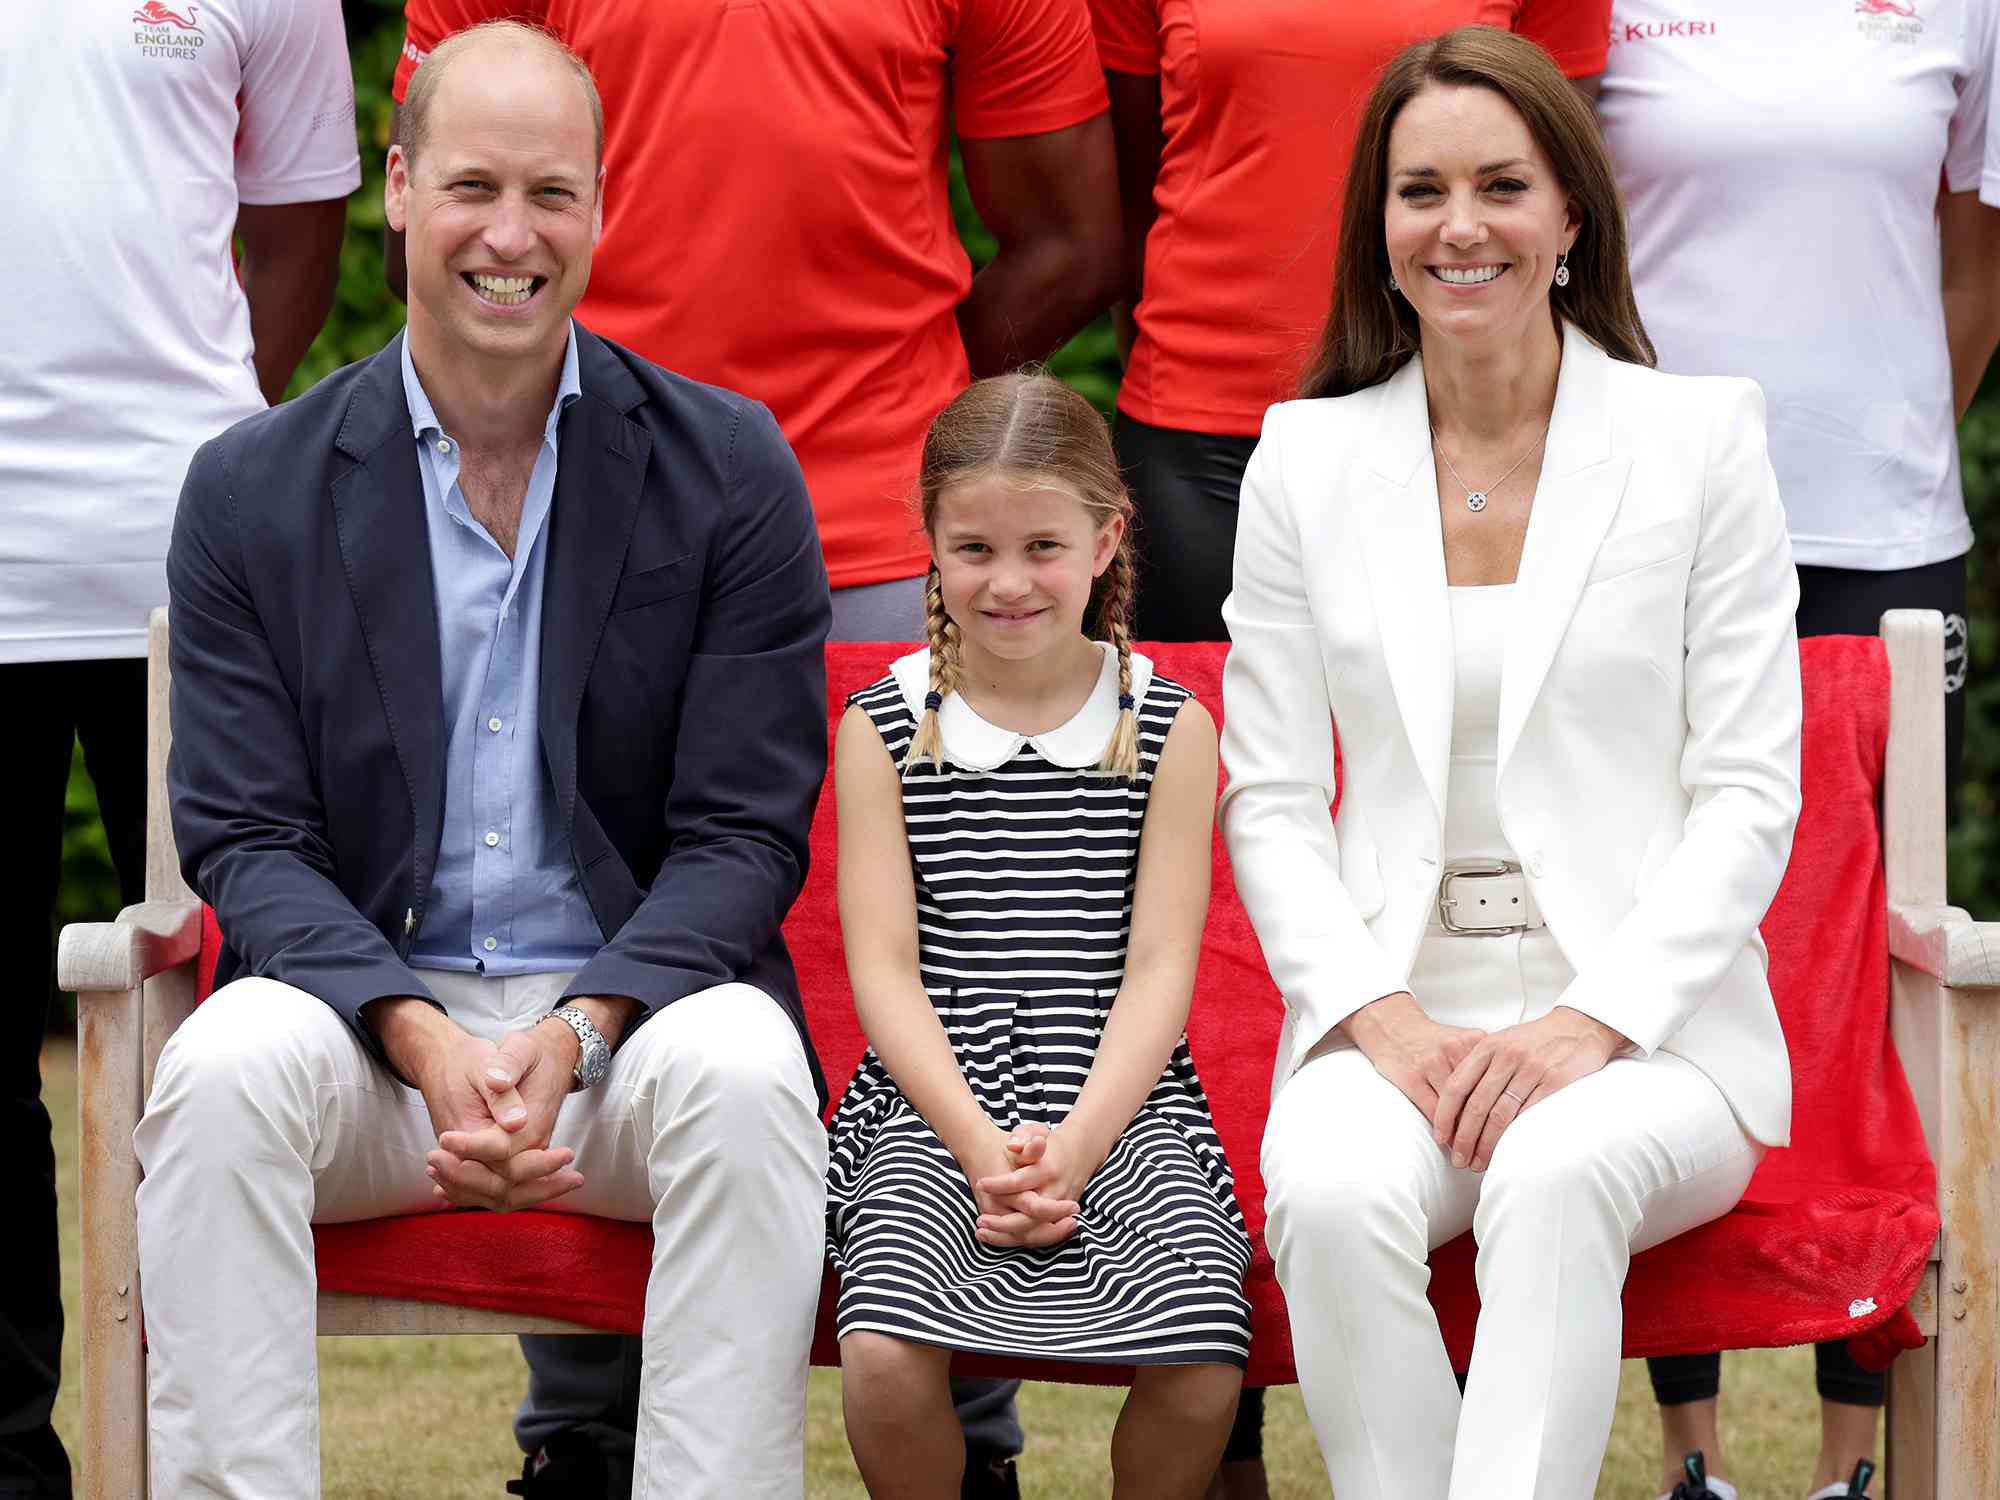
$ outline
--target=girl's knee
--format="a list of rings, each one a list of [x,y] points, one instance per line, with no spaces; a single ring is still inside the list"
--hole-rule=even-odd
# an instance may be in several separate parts
[[[1134,1374],[1134,1396],[1147,1401],[1177,1426],[1190,1431],[1226,1430],[1233,1422],[1242,1385],[1242,1371],[1232,1365],[1221,1364],[1145,1365]]]
[[[950,1351],[886,1334],[862,1330],[844,1335],[839,1342],[844,1400],[851,1407],[858,1401],[871,1407],[920,1405],[949,1382]]]

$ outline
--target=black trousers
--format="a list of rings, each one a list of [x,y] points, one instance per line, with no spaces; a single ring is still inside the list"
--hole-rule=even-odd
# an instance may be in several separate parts
[[[1946,616],[1946,772],[1948,807],[1956,808],[1965,719],[1965,685],[1970,667],[1966,607],[1966,561],[1964,557],[1918,568],[1878,572],[1809,566],[1799,567],[1801,596],[1797,619],[1800,636],[1877,633],[1881,613],[1893,608],[1935,608]],[[1886,1392],[1886,1374],[1863,1369],[1849,1356],[1844,1340],[1816,1345],[1816,1382],[1821,1398],[1853,1405],[1881,1406]],[[1720,1355],[1700,1354],[1647,1360],[1656,1399],[1663,1406],[1716,1398],[1720,1383]]]
[[[1138,587],[1134,634],[1139,639],[1174,641],[1220,641],[1228,639],[1220,609],[1230,589],[1242,473],[1258,440],[1254,437],[1210,434],[1156,427],[1119,414],[1113,437],[1119,462],[1138,509]]]
[[[9,789],[16,836],[7,842],[18,898],[0,904],[0,949],[23,964],[21,988],[0,1009],[0,1136],[18,1149],[22,1167],[11,1196],[10,1272],[0,1277],[0,1497],[65,1500],[72,1494],[69,1461],[49,1419],[59,1380],[62,1333],[55,1174],[50,1120],[41,1098],[39,1066],[52,983],[52,921],[61,867],[66,787],[74,743],[81,738],[126,904],[142,899],[144,860],[146,733],[146,667],[143,660],[0,664],[0,702],[7,704],[11,722],[0,740],[0,785]]]

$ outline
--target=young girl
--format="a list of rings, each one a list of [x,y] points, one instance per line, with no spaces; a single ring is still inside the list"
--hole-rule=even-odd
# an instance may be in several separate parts
[[[1210,715],[1130,648],[1131,512],[1103,422],[1083,398],[1050,376],[1017,374],[975,382],[935,419],[924,448],[920,505],[933,556],[927,587],[927,647],[851,699],[837,738],[840,913],[857,1008],[871,1045],[834,1119],[828,1213],[830,1248],[842,1279],[838,1315],[847,1434],[871,1496],[939,1500],[958,1496],[965,1450],[947,1392],[953,1351],[1137,1366],[1111,1452],[1118,1498],[1204,1495],[1230,1426],[1248,1346],[1248,1242],[1229,1171],[1183,1038],[1208,895],[1217,747]]]

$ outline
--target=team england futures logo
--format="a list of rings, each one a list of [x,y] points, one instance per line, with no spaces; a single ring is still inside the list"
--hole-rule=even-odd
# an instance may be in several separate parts
[[[1866,40],[1890,44],[1916,44],[1924,33],[1924,23],[1918,15],[1915,0],[1855,0],[1854,8],[1857,30]]]
[[[206,41],[197,18],[197,6],[190,2],[183,11],[174,9],[159,0],[147,0],[132,13],[132,22],[143,29],[134,31],[133,42],[143,56],[156,60],[195,61]]]

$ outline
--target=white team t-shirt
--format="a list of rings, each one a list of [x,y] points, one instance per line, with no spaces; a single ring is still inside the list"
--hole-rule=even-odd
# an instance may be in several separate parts
[[[2000,208],[2000,108],[1990,108],[1988,114],[1985,162],[1980,188],[1981,201]],[[1995,42],[1992,67],[1995,76],[2000,76],[2000,23],[1995,23]]]
[[[1973,543],[1960,483],[1935,205],[1942,181],[1955,193],[1980,186],[1999,0],[1616,0],[1599,111],[1628,212],[1637,306],[1666,372],[1751,376],[1767,394],[1770,444],[1798,563],[1867,570],[1907,569],[1959,556]]]
[[[0,245],[8,305],[0,340],[0,662],[143,656],[147,612],[166,600],[163,564],[176,498],[195,447],[264,405],[253,369],[249,308],[236,280],[230,248],[238,206],[343,198],[359,184],[351,76],[338,0],[65,0],[11,7],[0,62],[0,136],[11,174]]]

